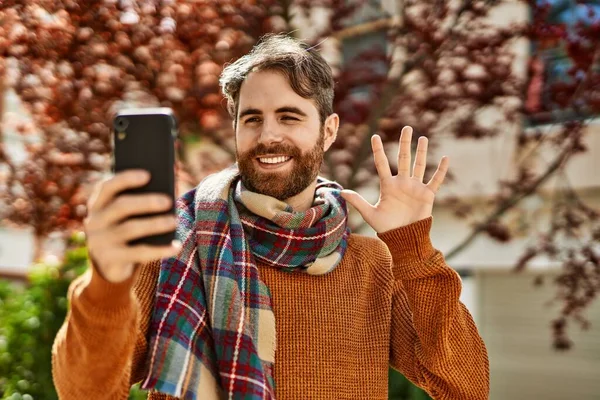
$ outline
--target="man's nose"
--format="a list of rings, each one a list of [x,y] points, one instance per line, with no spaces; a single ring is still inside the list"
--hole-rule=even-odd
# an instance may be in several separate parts
[[[259,139],[258,138],[259,143],[268,144],[278,143],[283,141],[283,136],[281,130],[278,126],[276,121],[269,118],[265,118]]]

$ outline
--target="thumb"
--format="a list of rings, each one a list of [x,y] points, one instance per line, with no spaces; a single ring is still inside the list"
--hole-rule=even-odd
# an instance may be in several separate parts
[[[361,196],[361,195],[354,191],[345,189],[341,191],[341,196],[357,210],[361,215],[365,220],[371,212],[374,207]]]

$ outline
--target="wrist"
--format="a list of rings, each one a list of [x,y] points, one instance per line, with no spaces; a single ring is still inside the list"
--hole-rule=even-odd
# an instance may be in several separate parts
[[[108,309],[115,309],[126,308],[131,304],[132,298],[132,290],[136,277],[135,273],[131,274],[128,278],[119,282],[114,282],[105,278],[95,264],[93,260],[90,260],[90,267],[87,278],[87,283],[85,286],[85,291],[81,293],[82,299],[92,304],[95,308]]]
[[[386,231],[382,233],[378,233],[378,237],[385,242],[389,249],[396,265],[406,265],[411,264],[429,259],[435,253],[435,249],[432,244],[430,238],[430,232],[433,218],[429,217],[398,228]]]
[[[382,235],[388,232],[403,228],[420,221],[426,220],[432,217],[431,213],[421,213],[423,214],[407,217],[409,218],[398,220],[392,220],[375,228],[374,229],[378,235]]]

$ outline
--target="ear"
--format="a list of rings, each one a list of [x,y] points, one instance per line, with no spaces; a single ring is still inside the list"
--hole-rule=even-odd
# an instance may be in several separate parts
[[[324,123],[324,134],[325,138],[324,143],[324,151],[327,151],[335,141],[337,137],[337,134],[339,126],[339,118],[338,114],[334,113],[327,117]]]

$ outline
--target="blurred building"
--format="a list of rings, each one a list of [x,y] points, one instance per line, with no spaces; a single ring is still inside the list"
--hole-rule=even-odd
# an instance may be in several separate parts
[[[561,352],[552,349],[551,321],[559,315],[559,304],[551,304],[557,289],[552,280],[558,274],[560,266],[546,260],[535,260],[531,267],[519,273],[514,272],[513,267],[528,245],[536,242],[535,232],[546,227],[551,211],[553,188],[549,187],[541,195],[528,199],[508,216],[517,232],[520,224],[528,224],[526,232],[507,243],[499,243],[482,235],[448,263],[470,280],[473,290],[469,304],[489,351],[492,381],[492,400],[531,399],[560,400],[574,398],[591,400],[600,398],[600,302],[596,301],[586,314],[591,323],[591,329],[584,331],[573,321],[569,330],[574,343],[573,350]],[[495,194],[498,179],[507,176],[511,161],[519,150],[512,147],[510,138],[497,138],[486,143],[449,140],[439,148],[452,159],[451,170],[461,180],[455,184],[449,184],[447,190],[474,204],[483,204],[487,198]],[[588,204],[600,209],[600,180],[597,175],[600,170],[600,122],[589,125],[589,151],[571,161],[567,174],[571,183]],[[449,251],[469,235],[471,227],[455,217],[449,207],[438,207],[434,212],[434,227],[432,238],[435,245],[443,251]],[[541,160],[550,159],[551,154],[534,154]],[[542,278],[543,286],[534,286],[534,280]]]
[[[560,265],[544,259],[536,259],[529,268],[519,273],[514,272],[514,266],[527,247],[535,243],[537,236],[549,223],[556,180],[551,180],[537,195],[527,199],[505,216],[517,236],[508,243],[498,243],[483,234],[448,262],[463,278],[462,300],[472,312],[489,350],[491,373],[491,400],[562,400],[567,399],[600,400],[600,301],[596,300],[585,315],[592,325],[585,331],[575,322],[570,323],[569,333],[574,345],[571,350],[559,352],[553,348],[551,322],[559,316],[560,304],[553,303],[557,289],[552,280],[560,273]],[[450,135],[443,137],[431,158],[435,159],[448,154],[455,181],[446,183],[439,195],[440,204],[434,209],[433,244],[446,254],[470,235],[471,227],[466,221],[455,216],[454,209],[443,202],[446,197],[455,196],[481,210],[489,199],[497,193],[499,181],[511,177],[516,160],[527,153],[532,166],[545,165],[552,157],[550,150],[533,151],[517,147],[513,129],[507,128],[506,135],[486,140],[458,140]],[[565,177],[584,201],[595,209],[600,209],[600,119],[594,119],[587,127],[588,152],[576,156],[570,163]],[[399,3],[395,1],[369,1],[362,17],[342,35],[342,57],[376,45],[385,46],[385,33],[377,28],[385,25],[385,20],[395,15]],[[553,7],[550,18],[573,26],[585,10],[584,5],[561,0],[551,0],[548,4]],[[494,23],[500,25],[527,20],[529,12],[523,5],[515,3],[500,3],[491,14]],[[549,48],[545,55],[545,67],[552,82],[565,77],[570,61],[560,49]],[[523,41],[515,46],[517,57],[514,67],[517,74],[525,74],[531,52],[537,44]],[[539,129],[550,136],[559,124],[572,117],[567,110],[549,124],[541,125],[535,119],[523,122],[531,126],[530,132]],[[490,121],[494,121],[495,115],[487,115]],[[592,5],[600,13],[600,6]],[[533,282],[544,282],[540,287]],[[541,97],[540,102],[549,100]]]
[[[31,264],[33,256],[34,239],[33,235],[29,229],[18,229],[10,228],[0,223],[0,278],[4,277],[23,278],[26,270]],[[5,121],[9,118],[14,119],[22,119],[26,118],[26,114],[18,99],[17,95],[12,89],[4,93],[0,93],[4,98],[4,115],[0,115],[0,120]],[[5,128],[3,134],[5,142],[11,156],[16,162],[20,162],[26,158],[26,154],[23,137],[9,128]]]
[[[474,288],[471,306],[481,333],[488,347],[491,367],[491,400],[528,399],[561,400],[566,399],[600,399],[600,302],[596,301],[585,313],[591,324],[589,330],[584,330],[574,321],[570,322],[569,334],[575,345],[571,350],[560,352],[552,348],[551,322],[560,315],[560,303],[552,303],[558,290],[553,281],[560,271],[560,266],[547,260],[536,259],[528,269],[519,273],[514,272],[513,267],[528,245],[534,245],[537,239],[536,233],[548,227],[557,183],[567,180],[585,202],[596,209],[600,209],[600,120],[594,119],[586,128],[588,151],[575,157],[570,163],[565,176],[550,180],[537,195],[527,199],[506,216],[517,235],[511,242],[501,244],[482,235],[463,251],[449,261],[451,265],[470,279]],[[497,193],[498,181],[509,177],[515,160],[527,155],[533,168],[544,165],[554,156],[551,150],[533,151],[515,146],[515,139],[508,130],[505,136],[483,141],[458,141],[449,137],[439,147],[439,151],[451,156],[451,168],[457,179],[446,188],[447,192],[480,206]],[[471,227],[455,217],[449,207],[439,207],[434,211],[435,225],[432,237],[436,246],[442,250],[449,251],[468,236]],[[546,58],[546,67],[552,80],[563,79],[569,66],[566,56],[551,48],[552,55]],[[554,11],[550,14],[566,23],[573,22],[579,14],[574,3],[563,1],[550,1]],[[501,24],[527,17],[527,10],[514,5],[501,7],[496,14]],[[530,130],[540,129],[548,136],[557,130],[556,124],[572,117],[566,111],[550,124],[540,125],[535,120],[523,122],[531,125]],[[517,51],[523,56],[515,68],[524,71],[530,50],[536,43],[524,43]],[[544,282],[541,286],[535,286],[534,281]]]
[[[0,228],[0,278],[5,277],[16,278],[20,279],[24,277],[25,272],[31,264],[33,256],[33,236],[29,230],[21,229]]]

